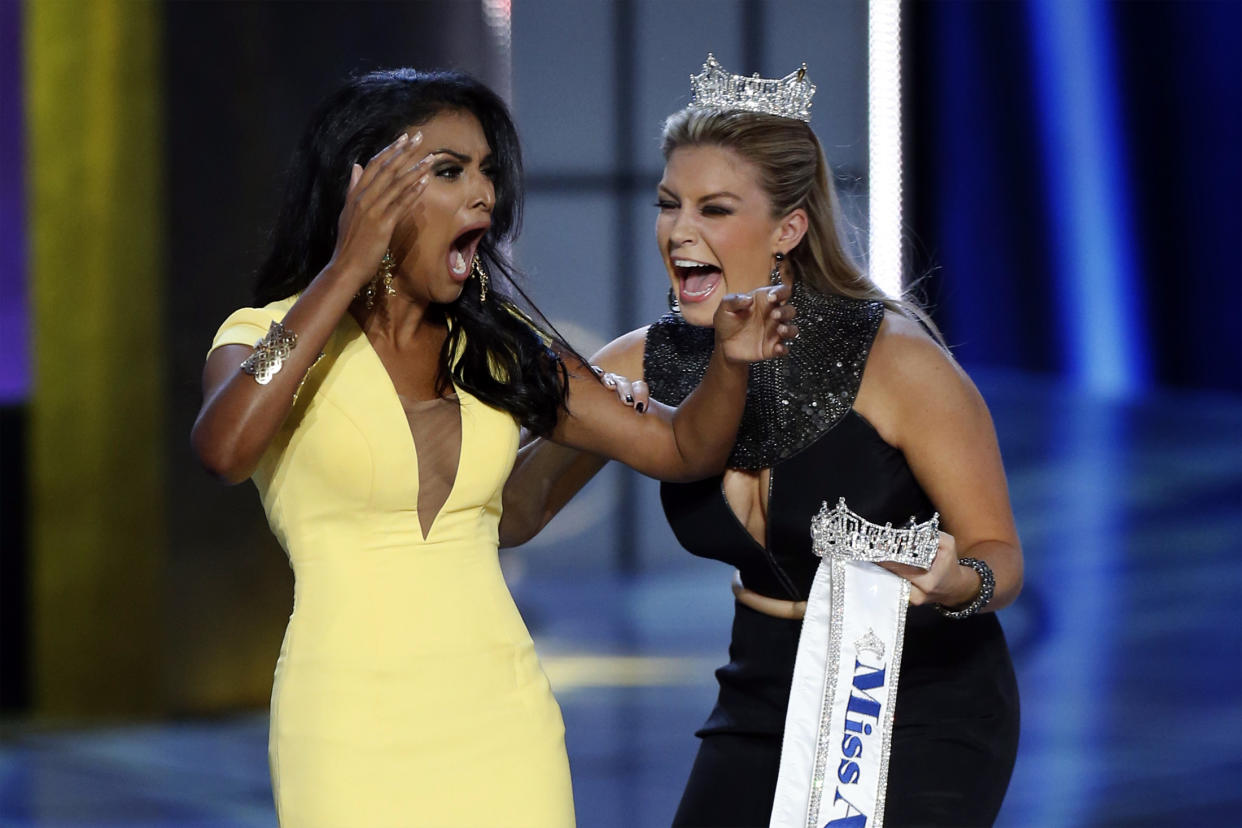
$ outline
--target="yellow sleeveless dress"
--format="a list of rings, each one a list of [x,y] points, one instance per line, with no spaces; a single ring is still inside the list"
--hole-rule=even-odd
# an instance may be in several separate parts
[[[388,374],[358,324],[346,313],[307,378],[294,409],[253,475],[272,530],[286,551],[295,574],[294,606],[277,664],[271,706],[269,758],[278,816],[285,828],[385,828],[403,826],[491,828],[556,828],[575,824],[562,718],[521,617],[500,574],[497,551],[502,487],[515,459],[519,430],[511,415],[487,406],[460,388],[461,454],[455,481],[425,540],[417,516],[419,470],[409,423]],[[253,344],[293,305],[291,299],[233,313],[221,327],[212,345]]]

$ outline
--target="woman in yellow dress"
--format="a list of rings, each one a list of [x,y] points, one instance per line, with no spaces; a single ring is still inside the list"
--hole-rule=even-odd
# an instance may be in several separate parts
[[[521,426],[569,446],[620,460],[649,475],[670,480],[695,479],[722,470],[744,405],[748,362],[785,354],[784,341],[796,335],[787,289],[767,288],[728,298],[715,317],[717,349],[700,387],[677,410],[654,404],[646,414],[619,404],[569,346],[516,309],[499,281],[512,282],[503,249],[515,234],[522,206],[517,135],[501,100],[464,74],[393,70],[352,79],[320,108],[299,144],[269,257],[258,273],[257,306],[232,313],[217,333],[204,370],[204,401],[191,440],[206,468],[230,484],[253,478],[272,527],[295,571],[294,606],[275,673],[269,747],[273,787],[281,825],[383,828],[387,826],[570,826],[574,815],[561,716],[497,564],[503,486],[514,464]]]

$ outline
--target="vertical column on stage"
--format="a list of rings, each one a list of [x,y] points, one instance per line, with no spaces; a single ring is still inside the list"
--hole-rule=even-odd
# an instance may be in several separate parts
[[[53,715],[140,713],[159,705],[160,603],[164,537],[162,434],[164,337],[161,315],[162,162],[159,108],[159,3],[104,0],[83,4],[61,0],[41,0],[24,5],[33,388],[30,414],[31,586],[33,705],[36,712]]]
[[[0,714],[25,709],[29,702],[28,671],[27,528],[25,431],[30,380],[26,278],[24,167],[21,54],[21,5],[0,2],[0,156],[9,162],[0,166]]]

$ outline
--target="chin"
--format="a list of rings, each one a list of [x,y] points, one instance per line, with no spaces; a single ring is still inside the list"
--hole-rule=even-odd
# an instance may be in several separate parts
[[[702,327],[712,327],[714,322],[714,315],[719,303],[717,300],[690,305],[684,303],[681,307],[681,315],[689,324]]]

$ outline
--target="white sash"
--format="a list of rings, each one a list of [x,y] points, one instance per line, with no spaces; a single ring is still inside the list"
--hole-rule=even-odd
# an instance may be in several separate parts
[[[901,529],[870,523],[851,511],[842,498],[832,511],[825,502],[811,524],[814,552],[822,558],[812,585],[798,647],[785,726],[777,788],[769,828],[882,828],[892,727],[910,582],[874,564],[890,560],[929,570],[939,544],[939,514],[928,521]]]

